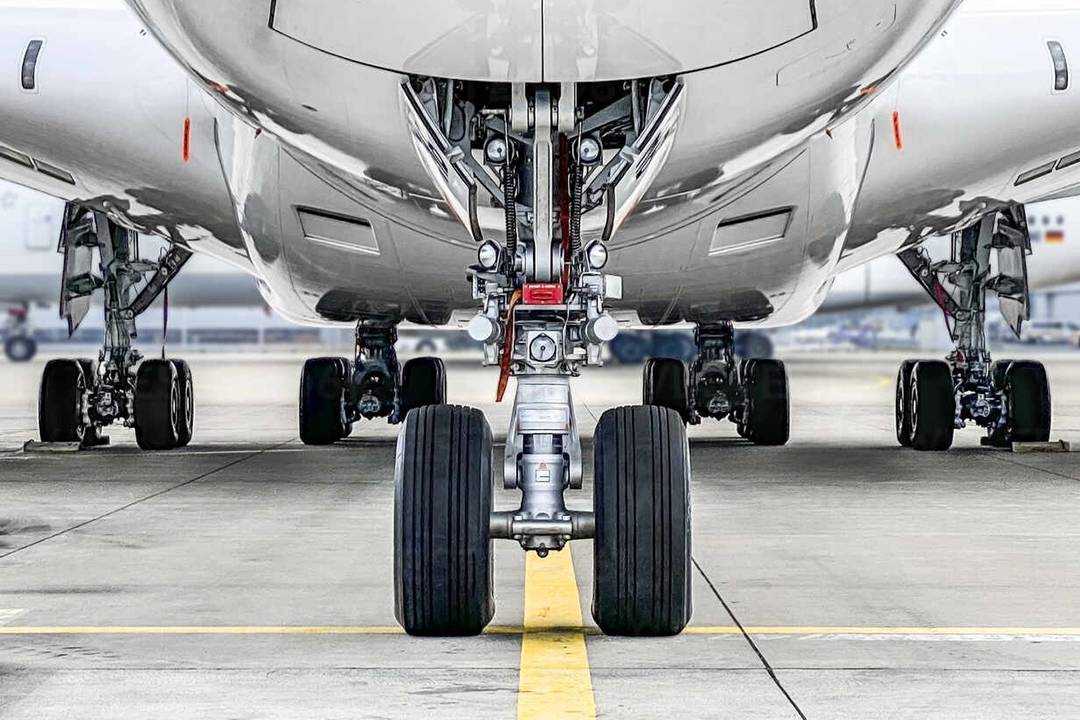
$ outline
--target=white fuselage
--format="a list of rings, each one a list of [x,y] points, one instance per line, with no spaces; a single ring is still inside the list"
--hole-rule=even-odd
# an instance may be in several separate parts
[[[35,92],[0,82],[0,146],[71,173],[73,184],[0,157],[0,176],[112,212],[138,228],[184,241],[255,273],[268,302],[288,316],[306,322],[350,322],[369,313],[438,325],[474,303],[463,270],[474,261],[474,244],[436,191],[412,149],[399,102],[400,69],[349,60],[242,19],[247,3],[137,3],[175,54],[198,75],[193,81],[129,12],[108,2],[67,2],[63,11],[0,0],[0,57],[21,57],[30,38],[45,37]],[[819,308],[838,273],[932,235],[946,233],[995,206],[1068,194],[1080,180],[1080,164],[1017,186],[1019,175],[1079,150],[1080,88],[1056,92],[1047,38],[1059,38],[1069,55],[1080,45],[1080,13],[1059,2],[970,0],[940,33],[936,25],[951,3],[901,3],[892,30],[868,34],[860,49],[834,66],[810,56],[809,36],[727,65],[699,69],[690,46],[686,58],[687,111],[666,166],[613,240],[611,270],[626,277],[622,310],[648,324],[717,319],[772,325],[795,323]],[[852,20],[875,28],[880,3],[859,3]],[[904,65],[930,32],[938,35],[914,62]],[[823,29],[830,19],[828,3],[817,2]],[[216,18],[218,23],[169,24],[180,19]],[[802,46],[805,63],[785,55]],[[320,218],[320,232],[311,232],[310,217]],[[242,52],[265,53],[260,63]]]

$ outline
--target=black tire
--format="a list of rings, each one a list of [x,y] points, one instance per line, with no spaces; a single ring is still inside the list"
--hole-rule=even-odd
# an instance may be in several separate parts
[[[400,389],[400,417],[405,418],[411,410],[425,406],[446,404],[447,392],[447,382],[445,366],[441,359],[432,357],[424,357],[410,360],[403,365]]]
[[[911,430],[911,416],[912,410],[910,402],[910,393],[911,375],[917,360],[906,360],[901,363],[897,377],[895,399],[895,423],[897,440],[902,447],[911,447],[912,443]]]
[[[144,450],[168,450],[178,446],[181,415],[180,384],[175,365],[171,361],[157,359],[144,361],[137,370],[135,394],[135,427],[137,444]]]
[[[482,411],[457,406],[431,405],[410,411],[399,436],[396,467],[394,544],[395,612],[398,621],[410,635],[441,636],[465,636],[479,634],[494,616],[493,555],[489,526],[492,507],[492,434]]]
[[[299,397],[299,433],[302,442],[307,445],[329,445],[341,439],[346,435],[346,424],[344,414],[344,393],[347,362],[341,358],[326,357],[307,360],[303,369]]]
[[[594,443],[594,507],[595,513],[593,618],[605,634],[626,636],[667,636],[681,633],[692,615],[690,465],[685,425],[674,410],[653,406],[615,408],[604,413],[597,426]]]
[[[180,385],[179,391],[180,397],[180,411],[178,431],[178,442],[177,447],[185,447],[189,445],[193,435],[195,406],[192,374],[189,366],[185,360],[171,360],[175,367]]]
[[[654,358],[647,361],[643,370],[643,404],[668,408],[677,412],[684,422],[688,422],[690,418],[689,396],[686,364],[682,360],[667,358]]]
[[[946,451],[952,446],[955,429],[955,396],[952,372],[949,364],[943,361],[918,361],[912,369],[909,396],[911,411],[911,447],[920,451]]]
[[[782,361],[757,359],[746,364],[747,380],[747,397],[748,403],[745,413],[746,437],[754,444],[764,446],[781,446],[786,444],[790,437],[790,404],[786,368]]]
[[[86,427],[83,417],[83,405],[86,382],[82,366],[75,360],[52,360],[47,363],[43,372],[39,394],[38,420],[41,442],[84,442]]]
[[[1010,365],[1006,374],[1005,391],[1008,408],[1007,430],[1009,442],[1048,442],[1050,437],[1052,420],[1052,407],[1049,381],[1044,367],[1040,362],[1018,361]]]
[[[10,361],[18,363],[28,362],[34,358],[37,353],[37,342],[31,337],[23,335],[16,335],[5,339],[4,346],[5,355]]]

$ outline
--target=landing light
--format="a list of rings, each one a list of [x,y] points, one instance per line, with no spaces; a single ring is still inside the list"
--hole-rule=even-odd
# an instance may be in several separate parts
[[[489,163],[496,164],[503,164],[507,159],[508,151],[508,147],[504,138],[495,136],[488,141],[485,147],[485,156]]]
[[[593,138],[588,137],[582,139],[579,144],[578,152],[580,162],[587,164],[591,164],[596,162],[601,158],[602,148],[599,142]]]
[[[478,261],[481,267],[490,271],[496,269],[498,266],[501,254],[501,249],[498,244],[488,239],[478,248]]]
[[[597,240],[590,244],[586,251],[589,264],[592,269],[599,270],[603,268],[608,263],[608,250],[605,244],[601,241]]]

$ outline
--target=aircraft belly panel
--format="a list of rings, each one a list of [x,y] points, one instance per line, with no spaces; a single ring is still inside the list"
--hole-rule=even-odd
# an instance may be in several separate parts
[[[293,40],[336,56],[373,66],[407,73],[493,81],[535,81],[540,77],[542,64],[540,0],[511,0],[495,4],[485,0],[430,0],[426,2],[399,2],[395,0],[273,0],[269,27]]]
[[[597,0],[587,3],[544,0],[544,79],[548,81],[596,81],[681,73],[733,62],[780,46],[812,32],[818,27],[814,0],[676,0],[662,4],[651,0]]]
[[[470,287],[464,279],[465,267],[475,259],[473,246],[436,240],[382,214],[377,205],[360,202],[327,183],[282,149],[276,138],[257,134],[239,119],[221,132],[222,165],[228,176],[238,220],[259,275],[270,291],[269,303],[290,318],[319,323],[351,323],[362,317],[396,322],[403,319],[432,324],[447,323],[451,310],[471,304]]]

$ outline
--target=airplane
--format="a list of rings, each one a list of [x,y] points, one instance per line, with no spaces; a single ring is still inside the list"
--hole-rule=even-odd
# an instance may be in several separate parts
[[[60,289],[58,279],[62,266],[62,258],[56,251],[65,205],[64,201],[18,185],[0,180],[0,271],[0,307],[8,307],[8,319],[3,336],[5,356],[13,362],[28,362],[36,356],[37,347],[28,318],[28,307],[53,305],[58,301]],[[254,279],[249,274],[206,257],[195,257],[177,282],[169,288],[169,307],[181,308],[202,306],[225,307],[252,307],[264,304]],[[147,239],[145,249],[150,251],[155,245],[153,237]]]
[[[492,540],[509,538],[542,557],[579,538],[594,540],[593,620],[607,635],[677,635],[689,622],[691,607],[689,423],[729,419],[750,444],[783,446],[790,432],[787,373],[781,361],[734,358],[735,329],[796,324],[821,307],[838,273],[894,253],[941,310],[956,346],[946,360],[905,361],[897,375],[897,442],[920,451],[945,451],[959,426],[982,426],[989,445],[1048,438],[1051,391],[1041,364],[1019,360],[994,364],[985,342],[986,300],[994,298],[1015,332],[1029,315],[1027,260],[1033,246],[1025,205],[1079,194],[1080,142],[1072,127],[1080,106],[1069,58],[1080,40],[1080,12],[1062,0],[930,0],[791,0],[665,5],[633,0],[554,3],[464,2],[405,5],[298,0],[128,0],[138,19],[99,0],[49,0],[48,8],[1,0],[0,57],[20,58],[16,83],[0,84],[0,175],[68,200],[62,224],[64,312],[73,326],[83,319],[94,291],[105,295],[106,339],[96,368],[55,360],[43,372],[39,424],[43,440],[94,443],[113,421],[133,426],[143,449],[180,448],[191,439],[190,371],[181,360],[142,359],[129,348],[136,317],[198,251],[250,268],[270,306],[298,321],[354,325],[357,357],[309,359],[300,378],[299,430],[305,444],[333,444],[365,421],[400,423],[395,480],[395,612],[405,631],[421,636],[480,633],[493,616]],[[593,511],[568,510],[564,491],[583,485],[581,436],[569,379],[597,362],[624,322],[661,326],[683,321],[696,324],[697,360],[651,359],[644,367],[643,403],[605,412],[593,433]],[[403,319],[427,326],[464,321],[501,374],[494,394],[501,400],[514,378],[516,393],[500,469],[483,412],[446,404],[446,369],[438,358],[416,358],[399,367],[392,340]],[[172,242],[165,256],[147,262],[134,251],[138,233],[158,234]],[[497,478],[523,498],[517,511],[493,512],[492,485]],[[933,237],[948,238],[943,258],[932,257]]]

